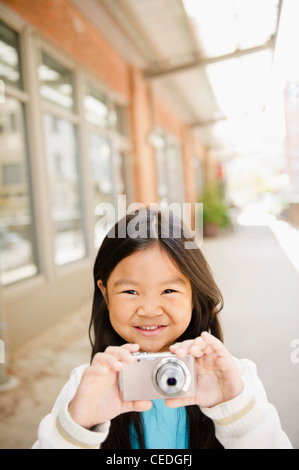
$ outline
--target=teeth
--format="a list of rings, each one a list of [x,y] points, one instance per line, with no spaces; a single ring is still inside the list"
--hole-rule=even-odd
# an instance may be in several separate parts
[[[147,326],[145,327],[141,326],[138,328],[145,330],[153,330],[158,328],[158,326]]]

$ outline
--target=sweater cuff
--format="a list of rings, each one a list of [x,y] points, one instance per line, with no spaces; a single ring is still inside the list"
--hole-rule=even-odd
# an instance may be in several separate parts
[[[81,448],[92,449],[99,448],[106,438],[108,434],[110,426],[110,421],[104,423],[97,426],[94,431],[89,430],[81,426],[74,421],[71,416],[68,410],[68,403],[66,403],[65,407],[61,409],[56,419],[56,427],[58,432],[63,439],[68,443],[70,448]]]
[[[208,417],[214,421],[216,436],[224,438],[231,437],[239,437],[249,432],[262,422],[265,415],[265,409],[259,405],[253,392],[249,386],[245,384],[243,391],[238,396],[233,399],[210,408],[201,407],[201,411]]]

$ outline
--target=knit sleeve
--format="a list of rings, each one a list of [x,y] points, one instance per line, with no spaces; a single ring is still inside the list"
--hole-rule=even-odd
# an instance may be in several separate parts
[[[38,430],[38,439],[31,448],[36,449],[98,449],[109,433],[110,422],[105,423],[96,427],[91,431],[79,425],[73,420],[68,411],[69,404],[75,394],[83,373],[88,365],[84,365],[74,369],[68,381],[60,393],[55,403],[51,413],[45,416],[40,423]]]
[[[288,449],[292,448],[290,441],[282,429],[277,411],[274,406],[269,403],[263,386],[257,375],[255,363],[247,360],[237,361],[244,385],[243,391],[236,397],[229,401],[210,408],[202,407],[201,409],[204,414],[213,420],[215,427],[216,437],[225,448],[234,449],[278,449],[283,448]]]

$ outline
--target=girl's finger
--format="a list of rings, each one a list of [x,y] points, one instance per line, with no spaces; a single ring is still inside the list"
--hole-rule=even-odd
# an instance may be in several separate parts
[[[150,400],[140,400],[138,401],[133,401],[132,404],[132,411],[142,412],[143,411],[147,411],[151,409],[152,407],[152,401]]]
[[[211,353],[211,352],[216,354],[217,356],[222,358],[226,358],[230,356],[230,354],[226,348],[220,340],[214,336],[207,332],[202,332],[201,336],[206,344],[207,345],[203,352],[206,354]]]
[[[118,358],[111,354],[109,354],[105,352],[106,353],[97,353],[94,357],[91,364],[93,366],[101,365],[102,366],[110,369],[116,372],[120,371],[122,369],[123,365],[123,364]]]
[[[130,344],[132,345],[124,345],[120,347],[116,346],[110,346],[106,348],[105,353],[112,355],[119,360],[125,362],[133,362],[135,357],[131,354],[139,349],[139,345],[134,345]]]
[[[189,398],[177,398],[165,399],[165,405],[170,408],[178,408],[180,407],[194,405],[195,403],[195,398],[193,397]]]
[[[207,345],[203,339],[202,337],[199,337],[195,339],[193,343],[190,347],[188,351],[188,353],[192,355],[197,358],[199,358],[203,356],[205,354],[204,351],[207,346]]]
[[[187,351],[194,342],[194,340],[186,340],[180,343],[175,343],[174,345],[170,346],[170,351],[177,355],[179,357],[185,357],[188,353]]]
[[[120,348],[126,349],[131,352],[131,353],[136,352],[140,349],[140,345],[136,343],[126,343],[119,347],[122,347]]]

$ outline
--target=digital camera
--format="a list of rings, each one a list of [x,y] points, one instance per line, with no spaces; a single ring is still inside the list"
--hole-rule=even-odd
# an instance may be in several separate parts
[[[193,356],[189,355],[182,359],[177,358],[175,355],[169,352],[161,353],[136,353],[132,355],[136,358],[135,363],[125,364],[119,375],[119,387],[122,393],[123,399],[125,401],[148,400],[165,398],[186,397],[191,397],[195,396],[196,377],[195,366],[195,360]]]

